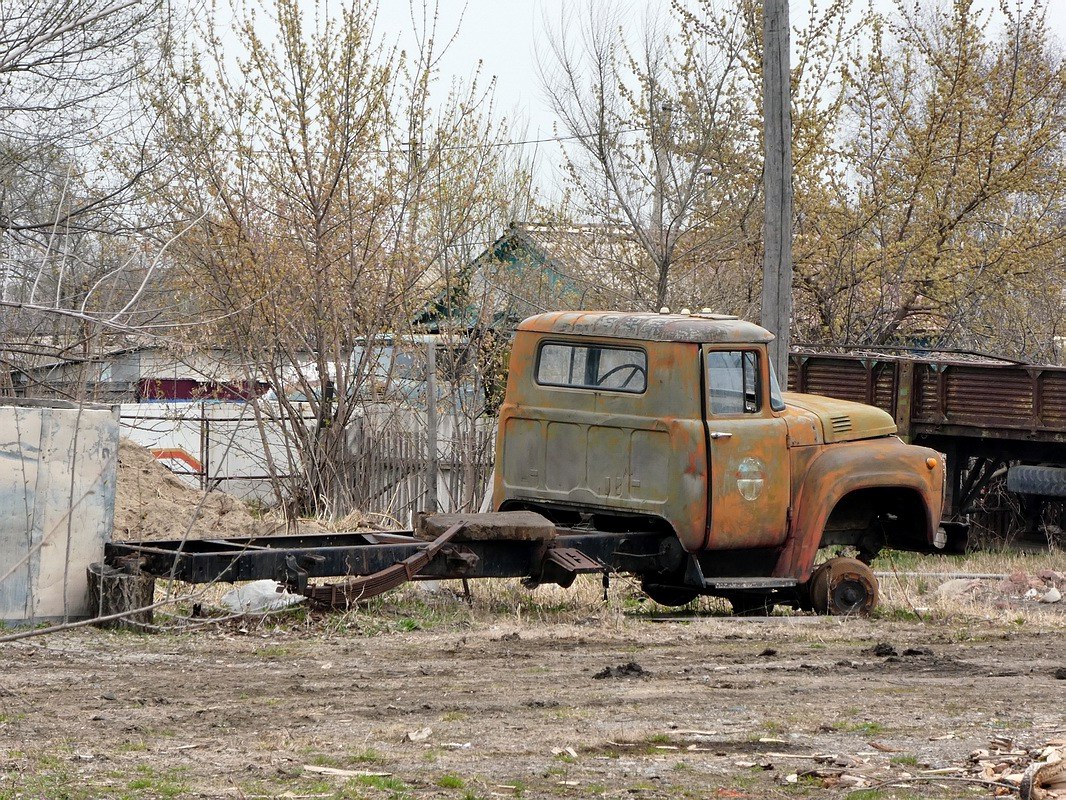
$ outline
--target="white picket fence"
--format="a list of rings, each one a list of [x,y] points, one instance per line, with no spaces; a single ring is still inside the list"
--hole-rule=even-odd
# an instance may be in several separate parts
[[[359,509],[392,517],[407,526],[412,512],[437,510],[443,512],[476,511],[485,504],[493,466],[495,438],[495,420],[487,417],[474,420],[444,417],[438,421],[436,441],[431,443],[422,412],[409,411],[399,416],[374,419],[373,415],[365,416],[348,438],[351,446],[354,504]],[[435,493],[431,493],[432,475],[436,475]]]

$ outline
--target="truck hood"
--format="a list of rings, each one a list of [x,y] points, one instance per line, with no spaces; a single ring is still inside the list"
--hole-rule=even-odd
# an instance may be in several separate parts
[[[892,417],[887,413],[877,408],[864,404],[830,398],[818,395],[787,392],[782,394],[786,405],[812,414],[820,423],[823,441],[827,443],[841,442],[880,437],[896,433],[897,427]]]

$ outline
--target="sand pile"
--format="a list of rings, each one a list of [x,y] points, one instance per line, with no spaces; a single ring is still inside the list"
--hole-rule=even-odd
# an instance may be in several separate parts
[[[181,539],[188,532],[189,538],[223,538],[259,536],[286,532],[284,523],[275,518],[256,519],[245,503],[223,492],[213,491],[206,495],[188,485],[158,462],[149,450],[124,438],[120,444],[113,537],[116,541]]]

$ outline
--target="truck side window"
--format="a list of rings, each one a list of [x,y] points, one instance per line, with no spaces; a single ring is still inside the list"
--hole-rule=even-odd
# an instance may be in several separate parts
[[[710,413],[723,415],[753,413],[757,413],[760,409],[758,354],[752,351],[713,351],[707,353],[707,371]]]
[[[536,382],[542,385],[608,390],[635,393],[645,392],[647,385],[647,355],[641,350],[591,345],[575,345],[560,343],[545,343],[540,347],[536,372]]]

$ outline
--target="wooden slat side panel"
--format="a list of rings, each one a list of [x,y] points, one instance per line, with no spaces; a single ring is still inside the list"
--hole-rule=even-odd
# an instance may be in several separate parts
[[[897,382],[898,362],[883,362],[874,366],[874,372],[875,382],[873,400],[874,405],[891,414],[895,417],[897,401]]]
[[[806,379],[802,390],[803,392],[859,402],[865,402],[866,396],[867,374],[865,366],[860,361],[825,357],[819,357],[808,362],[805,371]]]
[[[1039,390],[1041,398],[1041,419],[1043,426],[1060,430],[1066,430],[1066,369],[1052,371],[1046,370],[1040,375]]]
[[[946,371],[947,419],[953,423],[978,423],[991,426],[1027,424],[1031,421],[1033,414],[1032,380],[1028,370],[1020,367],[996,368],[992,370],[985,368],[953,365]]]
[[[999,436],[1011,436],[1011,431],[1025,431],[1041,440],[1050,432],[1056,435],[1066,432],[1066,367],[1046,366],[1042,367],[953,361],[934,362],[902,359],[879,360],[866,357],[814,354],[793,354],[790,389],[859,402],[870,402],[896,416],[900,392],[898,375],[905,360],[913,366],[913,393],[910,418],[913,423],[936,426],[949,425],[971,429],[975,437],[982,438],[997,430]],[[872,388],[869,383],[868,364],[872,364]],[[798,379],[799,365],[802,361],[803,380]],[[1039,396],[1034,398],[1034,382]]]
[[[912,418],[917,421],[936,421],[940,419],[938,392],[938,373],[928,364],[918,364],[915,368],[915,382]]]

